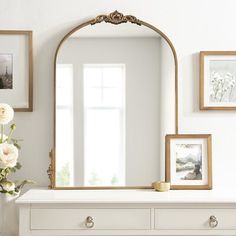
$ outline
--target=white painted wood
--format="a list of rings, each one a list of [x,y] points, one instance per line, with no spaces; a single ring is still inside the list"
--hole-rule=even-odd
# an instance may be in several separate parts
[[[29,236],[31,235],[30,228],[30,206],[29,204],[27,205],[21,206],[19,209],[19,236]]]
[[[132,203],[130,204],[138,203],[169,204],[180,203],[187,204],[199,204],[214,204],[212,203],[223,204],[223,203],[230,204],[228,203],[236,204],[236,188],[226,191],[222,189],[217,191],[215,190],[187,190],[177,190],[179,191],[174,190],[167,192],[157,192],[153,190],[85,190],[74,190],[70,191],[66,190],[30,190],[25,194],[18,199],[17,202],[19,204],[38,203],[50,203],[54,204],[59,203],[77,203],[82,204],[89,203],[106,203],[104,204],[113,203]]]
[[[189,229],[194,230],[208,230],[212,228],[209,225],[209,220],[210,216],[216,216],[218,222],[218,226],[213,230],[223,229],[232,230],[236,230],[236,209],[155,209],[155,229],[166,229],[164,230],[171,229],[175,230],[178,229],[185,230]]]
[[[94,227],[88,230],[104,229],[105,230],[114,229],[112,230],[125,229],[150,229],[151,225],[151,209],[31,209],[31,230],[40,229],[44,230],[47,229],[76,229],[83,230],[88,229],[85,224],[87,216],[91,216],[94,220]]]
[[[167,235],[169,236],[173,235],[184,236],[182,235],[190,236],[195,235],[193,236],[198,236],[202,235],[207,236],[207,235],[216,236],[235,236],[235,230],[35,230],[30,234],[33,236],[76,236],[87,236],[91,235],[96,236],[116,236],[120,235],[127,236],[131,235],[134,236],[146,236],[150,235],[157,236],[162,236]]]
[[[16,201],[20,208],[20,223],[19,236],[54,236],[97,235],[101,236],[124,235],[203,235],[213,235],[217,236],[236,235],[236,193],[233,192],[227,193],[223,191],[219,193],[215,191],[171,191],[167,193],[161,193],[150,190],[110,190],[100,191],[92,190],[86,191],[82,190],[76,191],[31,190]],[[209,217],[215,214],[220,224],[214,229],[209,228]],[[95,225],[93,229],[87,229],[84,223],[87,216],[93,216]]]

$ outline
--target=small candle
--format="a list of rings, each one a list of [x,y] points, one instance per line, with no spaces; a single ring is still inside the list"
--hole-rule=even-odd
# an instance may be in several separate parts
[[[169,182],[161,181],[156,181],[158,182],[154,182],[152,185],[156,191],[165,192],[165,191],[169,191],[170,189],[170,184]]]

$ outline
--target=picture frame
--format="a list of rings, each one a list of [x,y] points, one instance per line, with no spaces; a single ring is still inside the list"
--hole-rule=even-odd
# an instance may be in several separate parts
[[[33,112],[33,52],[32,31],[24,30],[0,30],[0,99],[1,103],[6,103],[12,106],[15,112]]]
[[[200,54],[200,110],[236,110],[236,51],[201,51]]]
[[[171,183],[171,189],[176,190],[208,190],[212,189],[212,138],[210,134],[175,134],[171,135],[166,135],[165,140],[165,151],[166,155],[165,160],[165,181]]]

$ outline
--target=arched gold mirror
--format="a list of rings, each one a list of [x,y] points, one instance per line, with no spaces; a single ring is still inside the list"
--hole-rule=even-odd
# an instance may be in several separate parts
[[[154,26],[129,15],[124,15],[116,11],[108,15],[102,15],[81,24],[72,30],[62,39],[57,48],[55,56],[54,67],[54,144],[51,154],[51,164],[48,171],[51,183],[51,188],[58,189],[92,189],[135,188],[151,188],[151,183],[161,178],[164,170],[164,138],[167,133],[178,133],[178,70],[176,53],[173,45],[166,35]]]

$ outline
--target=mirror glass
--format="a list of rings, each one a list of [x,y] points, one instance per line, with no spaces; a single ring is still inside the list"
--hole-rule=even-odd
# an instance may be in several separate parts
[[[117,25],[104,23],[90,25],[75,32],[63,42],[58,52],[56,64],[56,148],[56,166],[55,183],[56,187],[136,187],[151,186],[151,183],[163,177],[164,159],[164,138],[166,133],[175,133],[175,66],[173,53],[167,42],[155,31],[147,27],[129,23]]]

